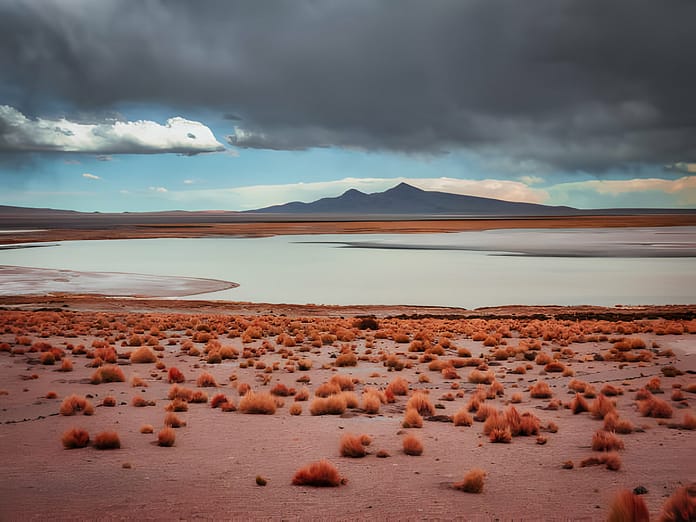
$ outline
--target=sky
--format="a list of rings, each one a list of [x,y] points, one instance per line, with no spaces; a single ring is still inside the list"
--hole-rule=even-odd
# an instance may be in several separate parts
[[[310,201],[356,188],[367,193],[385,190],[403,181],[424,189],[580,208],[631,207],[696,208],[696,3],[692,0],[434,0],[347,0],[199,0],[2,0],[0,10],[0,204],[108,212],[173,210],[246,210],[292,201]]]

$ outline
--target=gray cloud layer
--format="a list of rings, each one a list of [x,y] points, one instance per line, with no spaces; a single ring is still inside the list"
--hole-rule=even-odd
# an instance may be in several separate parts
[[[442,152],[462,147],[544,167],[601,171],[610,167],[696,161],[696,30],[696,3],[692,0],[541,0],[458,0],[379,2],[371,0],[331,1],[314,0],[238,2],[225,0],[196,2],[115,0],[59,2],[5,1],[0,7],[0,100],[34,115],[48,102],[64,102],[83,111],[109,110],[121,102],[155,102],[176,107],[208,107],[239,118],[227,141],[237,146],[292,150],[322,145],[421,152]]]

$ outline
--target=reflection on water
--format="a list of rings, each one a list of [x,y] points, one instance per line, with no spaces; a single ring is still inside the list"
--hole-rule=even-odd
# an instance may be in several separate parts
[[[126,272],[219,279],[238,282],[239,288],[192,297],[201,298],[280,303],[353,304],[402,304],[474,307],[510,304],[675,304],[696,302],[696,275],[694,259],[689,257],[657,257],[661,248],[664,253],[678,249],[686,256],[694,244],[695,230],[688,227],[655,229],[575,230],[571,231],[513,230],[448,234],[283,236],[251,239],[225,238],[122,240],[64,242],[49,248],[0,251],[0,264],[89,271]],[[541,255],[544,246],[573,249],[574,255],[596,249],[600,237],[604,238],[601,248],[624,252],[628,257],[552,257]],[[343,248],[346,243],[395,245],[399,248]],[[529,252],[537,248],[537,256],[499,256],[490,253]],[[438,249],[410,249],[410,247],[434,244]],[[640,257],[636,250],[649,250],[652,257]]]

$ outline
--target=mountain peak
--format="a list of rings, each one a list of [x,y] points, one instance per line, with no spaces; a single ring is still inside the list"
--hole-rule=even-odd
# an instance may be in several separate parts
[[[386,191],[386,192],[391,193],[417,193],[424,192],[423,190],[413,186],[405,182],[402,182],[397,185]]]
[[[349,196],[347,197],[356,196],[365,196],[366,194],[354,188],[351,188],[343,193],[340,197],[344,197]]]

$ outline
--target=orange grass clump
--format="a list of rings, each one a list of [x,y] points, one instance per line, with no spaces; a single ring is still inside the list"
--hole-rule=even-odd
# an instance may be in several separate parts
[[[621,466],[621,462],[620,458],[618,454],[614,452],[610,452],[603,455],[589,457],[581,461],[580,467],[584,467],[598,465],[606,465],[607,469],[614,471],[618,471]]]
[[[174,429],[171,427],[166,426],[158,432],[157,438],[157,442],[159,446],[166,447],[170,447],[174,445],[176,437]]]
[[[407,434],[404,438],[402,442],[403,446],[403,450],[406,455],[413,456],[420,456],[423,451],[423,444],[420,438],[412,434]]]
[[[533,398],[551,398],[552,394],[551,390],[549,386],[545,381],[539,381],[530,387],[530,396]]]
[[[407,402],[406,407],[407,409],[412,408],[418,411],[419,414],[431,416],[435,414],[435,409],[432,403],[428,397],[426,393],[418,390],[419,391],[414,392]]]
[[[329,414],[330,415],[340,415],[344,413],[347,407],[345,398],[341,395],[332,395],[325,398],[318,397],[313,400],[310,406],[310,412],[313,416]]]
[[[141,434],[150,434],[154,432],[154,428],[152,425],[148,424],[145,424],[141,426],[140,431]]]
[[[401,377],[396,377],[391,381],[387,387],[387,390],[390,390],[394,396],[395,395],[402,396],[407,395],[409,386],[407,381]]]
[[[93,374],[90,380],[90,384],[95,384],[117,382],[125,382],[125,377],[123,371],[118,366],[112,365],[106,365],[98,368]]]
[[[96,449],[101,450],[119,449],[121,447],[120,440],[118,434],[114,431],[105,431],[97,434],[94,438],[93,444]]]
[[[475,384],[491,384],[495,378],[493,372],[489,371],[484,372],[474,369],[469,373],[468,377],[468,381]]]
[[[402,428],[422,428],[423,424],[423,419],[422,417],[415,408],[407,408],[405,412],[403,421],[402,422]]]
[[[290,406],[289,411],[290,415],[297,416],[297,415],[301,415],[302,411],[302,406],[299,402],[295,402]]]
[[[344,434],[341,439],[340,444],[340,452],[343,457],[358,458],[364,457],[366,454],[365,448],[362,443],[361,437],[350,434]]]
[[[264,392],[258,392],[248,391],[240,400],[238,410],[246,414],[264,414],[271,415],[275,413],[276,409],[276,402],[274,398],[270,393]]]
[[[332,463],[325,459],[310,464],[298,470],[295,474],[292,480],[292,485],[303,485],[317,487],[336,487],[340,485],[344,482],[341,478],[337,469]]]
[[[691,521],[696,520],[696,483],[692,483],[676,490],[668,500],[664,504],[659,520],[662,522],[674,522]]]
[[[671,418],[673,414],[672,407],[664,400],[654,397],[650,397],[647,399],[639,402],[639,410],[642,415],[657,418]]]
[[[132,351],[130,357],[130,362],[135,364],[139,364],[152,363],[156,362],[156,356],[152,349],[147,346],[141,346]]]
[[[474,468],[465,475],[462,481],[453,484],[452,487],[455,489],[466,492],[480,494],[483,490],[485,475],[486,475],[485,471],[479,468]]]
[[[68,449],[84,448],[88,445],[90,440],[88,432],[86,430],[78,428],[72,428],[64,433],[62,436],[62,443],[65,448]]]
[[[599,430],[593,435],[592,442],[592,451],[605,451],[624,450],[624,444],[622,440],[613,433],[601,430]]]
[[[452,419],[455,426],[471,426],[473,423],[473,418],[467,411],[466,407],[463,407],[457,411],[454,415]]]
[[[168,371],[168,383],[181,383],[185,382],[185,376],[180,370],[175,367],[171,367]]]
[[[229,402],[227,397],[222,393],[217,393],[219,394],[214,395],[210,401],[211,408],[217,408],[223,404]]]
[[[213,375],[207,372],[202,372],[197,380],[197,387],[217,387],[217,383]]]
[[[165,416],[164,421],[164,425],[169,427],[176,428],[186,426],[186,422],[184,421],[173,412],[168,412]]]
[[[621,490],[614,496],[606,522],[649,522],[649,512],[646,504],[642,497],[636,495],[629,490]]]
[[[92,415],[94,412],[94,406],[85,398],[74,394],[65,398],[62,403],[59,412],[61,415],[68,416],[74,415],[78,413],[82,413],[85,415]]]
[[[595,399],[590,406],[590,412],[593,417],[599,419],[603,419],[609,413],[615,411],[615,405],[613,401],[608,398],[604,395],[600,394]]]
[[[575,415],[580,413],[589,411],[589,406],[586,400],[578,393],[576,393],[574,398],[570,401],[570,409]]]

